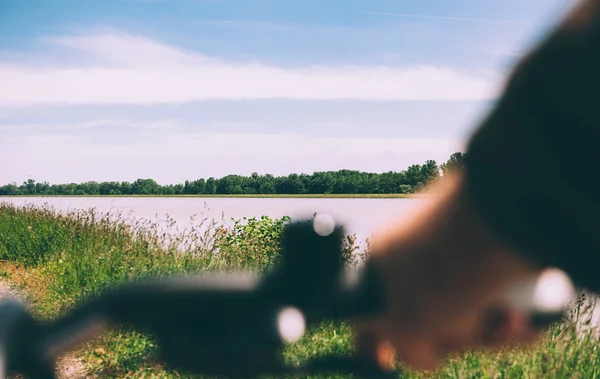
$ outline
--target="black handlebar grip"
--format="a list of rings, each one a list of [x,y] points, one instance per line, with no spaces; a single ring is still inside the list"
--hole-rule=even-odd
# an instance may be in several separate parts
[[[281,243],[281,259],[276,269],[264,278],[262,287],[265,291],[279,294],[283,301],[302,310],[309,323],[316,322],[319,318],[334,319],[349,319],[382,312],[385,306],[385,297],[384,288],[376,272],[368,264],[362,269],[353,269],[345,265],[343,246],[344,230],[328,215],[318,215],[313,219],[290,223],[284,231]]]
[[[313,220],[305,220],[288,224],[283,233],[281,241],[281,256],[276,268],[265,277],[262,282],[262,289],[281,299],[291,305],[303,310],[309,317],[312,310],[321,310],[326,308],[328,304],[336,294],[341,273],[344,266],[342,259],[342,247],[343,229],[335,224],[327,226],[325,232],[319,229],[319,222],[323,220],[318,216]]]

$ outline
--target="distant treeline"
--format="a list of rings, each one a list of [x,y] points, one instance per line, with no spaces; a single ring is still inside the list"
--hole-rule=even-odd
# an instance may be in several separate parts
[[[447,162],[439,165],[431,159],[422,165],[413,165],[402,172],[371,173],[349,170],[318,172],[311,174],[292,174],[285,176],[260,175],[254,172],[251,176],[230,175],[220,178],[201,179],[173,185],[161,185],[152,179],[139,179],[133,182],[94,182],[63,184],[40,183],[30,179],[20,185],[13,183],[0,187],[0,195],[61,195],[65,196],[80,195],[197,195],[258,194],[409,194],[418,192],[423,188],[437,179],[440,175],[462,165],[464,154],[455,152]]]

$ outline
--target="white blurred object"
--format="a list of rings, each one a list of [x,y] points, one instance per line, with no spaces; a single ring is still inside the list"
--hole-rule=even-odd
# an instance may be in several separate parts
[[[540,312],[560,312],[565,310],[571,302],[575,300],[576,296],[576,292],[573,284],[570,278],[564,271],[554,268],[550,268],[543,271],[540,275],[521,282],[511,288],[508,293],[508,300],[514,306],[528,310],[534,310]]]
[[[277,319],[278,330],[282,339],[286,342],[291,343],[298,341],[305,333],[306,323],[304,316],[301,311],[293,307],[288,307],[279,312]]]
[[[544,312],[554,312],[562,310],[572,301],[575,300],[575,289],[568,275],[564,272],[558,269],[548,269],[543,272],[538,279],[535,288],[533,296],[533,306],[537,309]]]
[[[336,225],[335,221],[331,215],[321,214],[316,216],[313,222],[313,226],[316,233],[321,236],[327,236],[331,234],[334,230]]]

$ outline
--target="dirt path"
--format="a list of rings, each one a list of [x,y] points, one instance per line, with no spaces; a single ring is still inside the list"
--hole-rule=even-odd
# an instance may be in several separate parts
[[[85,368],[81,361],[73,354],[67,354],[59,359],[57,363],[57,375],[58,379],[65,379],[69,378],[76,379],[82,379],[87,377]],[[0,281],[0,301],[11,299],[21,301],[25,301],[23,294],[13,288],[4,281]]]

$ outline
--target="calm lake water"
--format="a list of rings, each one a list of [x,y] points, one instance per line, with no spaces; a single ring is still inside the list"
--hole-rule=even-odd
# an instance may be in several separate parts
[[[99,213],[119,212],[133,220],[144,220],[162,221],[169,217],[175,220],[181,230],[197,221],[192,221],[192,215],[197,219],[220,220],[224,217],[226,223],[233,218],[269,216],[275,218],[289,216],[293,219],[312,216],[315,212],[329,214],[344,225],[347,232],[356,234],[359,241],[363,241],[391,221],[400,219],[414,208],[423,204],[426,200],[418,199],[320,198],[313,199],[307,198],[195,198],[139,197],[0,197],[0,202],[8,202],[18,205],[32,204],[39,205],[47,204],[61,211],[93,208]]]

